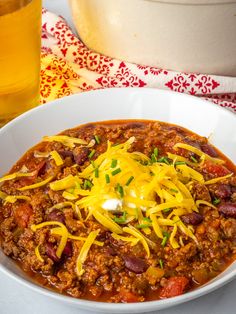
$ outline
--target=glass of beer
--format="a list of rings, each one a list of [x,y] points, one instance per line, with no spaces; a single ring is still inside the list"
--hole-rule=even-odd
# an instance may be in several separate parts
[[[42,0],[0,0],[0,127],[18,115],[39,104],[40,64],[41,32],[41,18]]]

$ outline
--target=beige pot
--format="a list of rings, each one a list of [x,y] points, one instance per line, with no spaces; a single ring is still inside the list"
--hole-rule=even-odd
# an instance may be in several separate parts
[[[100,0],[69,0],[72,10],[74,20],[79,36],[90,49],[108,56],[140,64],[187,72],[195,72],[231,76],[236,76],[236,0],[230,1],[222,0]]]

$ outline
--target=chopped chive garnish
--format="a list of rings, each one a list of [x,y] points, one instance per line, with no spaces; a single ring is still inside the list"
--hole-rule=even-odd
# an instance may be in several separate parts
[[[164,232],[164,237],[161,243],[161,246],[165,247],[170,235],[169,234],[168,232]]]
[[[144,217],[143,220],[148,222],[151,223],[153,221],[148,217]]]
[[[111,172],[112,176],[114,176],[121,172],[121,170],[122,169],[119,168],[115,169],[115,170]]]
[[[167,157],[161,157],[161,158],[156,161],[158,162],[163,163],[167,163],[165,164],[170,165],[170,163]]]
[[[172,208],[167,208],[163,209],[163,212],[165,213],[169,212]]]
[[[187,163],[183,161],[178,161],[174,163],[176,164],[174,165],[185,165]]]
[[[155,147],[154,150],[154,155],[157,157],[159,153],[159,151],[157,147]]]
[[[91,160],[91,165],[92,163],[93,168],[96,168],[95,164],[93,160]]]
[[[118,217],[114,217],[114,219],[113,220],[117,223],[125,223],[126,221],[126,214],[128,213],[124,212],[123,212],[122,216]]]
[[[154,153],[151,155],[151,159],[152,163],[158,162],[157,161],[157,159]]]
[[[91,183],[88,179],[87,181],[87,185],[90,189],[93,185],[92,182]]]
[[[119,145],[121,143],[114,143],[110,146],[114,147]]]
[[[118,183],[116,187],[117,190],[121,197],[124,197],[124,191],[122,186]]]
[[[149,228],[150,226],[150,224],[139,224],[135,226],[137,227],[136,228],[140,229]]]
[[[117,160],[116,159],[112,159],[111,166],[111,168],[115,168],[117,165]]]
[[[174,193],[178,193],[178,190],[174,189],[170,189],[170,191]]]
[[[214,206],[215,205],[219,204],[221,200],[217,198],[216,197],[213,201]]]
[[[91,188],[93,186],[92,182],[88,181],[90,180],[85,180],[84,183],[84,187],[83,185],[84,189]]]
[[[193,156],[190,157],[190,158],[194,163],[198,163],[197,159]]]
[[[97,135],[94,136],[94,137],[97,144],[100,144],[100,137]]]
[[[95,173],[95,177],[98,178],[99,176],[99,169],[97,168],[96,167],[94,171]]]
[[[90,160],[94,155],[96,151],[94,150],[92,150],[89,155],[90,156],[88,156]]]
[[[163,269],[163,260],[161,259],[159,259],[159,264],[161,269]]]
[[[132,181],[134,178],[134,176],[131,176],[127,181],[125,185],[128,186],[129,186],[129,185]]]
[[[164,231],[163,234],[164,236],[169,237],[171,235],[166,231]]]
[[[105,174],[105,179],[107,184],[110,183],[110,178],[108,174]]]

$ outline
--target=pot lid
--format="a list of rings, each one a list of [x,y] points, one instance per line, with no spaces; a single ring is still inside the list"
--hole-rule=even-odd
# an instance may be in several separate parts
[[[200,0],[141,0],[143,1],[152,2],[156,2],[170,4],[176,4],[193,5],[205,5],[222,4],[231,4],[236,3],[236,0]]]

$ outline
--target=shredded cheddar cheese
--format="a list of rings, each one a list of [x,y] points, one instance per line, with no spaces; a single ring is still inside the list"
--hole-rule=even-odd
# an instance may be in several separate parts
[[[98,211],[93,211],[93,215],[96,220],[102,225],[104,226],[111,231],[118,234],[122,233],[122,228],[109,217],[102,214]]]
[[[61,238],[57,249],[56,252],[57,257],[60,258],[64,250],[67,243],[67,240],[70,239],[78,241],[85,241],[85,244],[88,239],[78,236],[71,235],[68,231],[66,227],[63,223],[56,221],[48,221],[35,225],[31,225],[31,229],[34,233],[38,229],[50,226],[58,226],[51,229],[51,234],[54,235],[59,235]],[[42,261],[42,258],[39,253],[39,250],[38,245],[35,250],[35,253],[39,260]],[[103,246],[103,242],[97,241],[94,239],[93,243],[100,246]],[[99,233],[99,229],[96,233],[97,234]]]
[[[0,179],[0,183],[6,181],[12,180],[22,177],[31,177],[35,175],[36,173],[36,171],[34,171],[30,173],[24,172],[16,172],[5,176],[1,178]]]
[[[68,232],[68,239],[69,239],[77,241],[86,241],[87,238],[79,236],[77,236],[73,235]],[[51,234],[54,235],[58,235],[62,236],[62,232],[63,233],[61,228],[60,227],[56,227],[52,229],[51,230]],[[94,241],[94,245],[95,244],[99,246],[103,246],[104,244],[103,242],[99,241]]]
[[[81,277],[83,274],[84,273],[83,264],[85,261],[87,257],[89,251],[96,238],[99,233],[99,230],[97,230],[91,232],[83,245],[76,262],[76,271],[78,276]]]
[[[201,172],[202,161],[209,160],[219,165],[224,162],[220,159],[214,158],[204,153],[195,147],[184,143],[178,143],[173,147],[190,151],[200,157],[193,162],[186,158],[169,152],[166,157],[156,158],[156,155],[149,157],[140,152],[136,152],[131,149],[136,138],[130,137],[125,143],[114,145],[108,141],[106,151],[102,153],[96,158],[95,149],[90,150],[90,164],[76,175],[70,174],[61,179],[53,181],[53,177],[19,189],[21,191],[32,189],[49,184],[51,191],[59,191],[64,201],[53,206],[48,210],[71,207],[83,224],[89,219],[96,220],[99,224],[111,232],[114,239],[135,247],[138,243],[142,245],[148,258],[150,255],[150,249],[156,249],[156,244],[148,238],[152,232],[163,246],[168,245],[174,249],[184,246],[183,240],[189,238],[197,242],[194,227],[183,222],[180,217],[198,210],[200,204],[216,208],[212,203],[202,200],[195,200],[191,192],[191,187],[195,183],[207,185],[229,178],[232,174],[205,181],[204,176]],[[70,234],[66,226],[58,221],[48,221],[30,227],[34,231],[49,225],[51,234],[59,238],[56,255],[60,258],[68,240],[84,242],[77,258],[76,265],[76,272],[80,278],[84,272],[83,265],[93,244],[102,246],[103,242],[95,240],[100,230],[93,231],[86,237]],[[87,144],[84,140],[62,135],[57,136],[44,137],[44,141],[53,142],[59,142],[72,149],[77,145],[85,145],[92,148],[95,144],[94,140]],[[10,196],[0,191],[0,198],[7,202],[14,203],[17,199],[29,200],[26,195]],[[63,161],[58,152],[52,150],[49,154],[58,167],[62,165]],[[0,182],[11,180],[20,176],[29,176],[29,173],[15,173],[2,178]],[[38,245],[34,251],[39,260],[43,262]]]
[[[169,158],[175,161],[174,164],[177,162],[183,162],[192,167],[195,167],[199,165],[190,161],[186,158],[185,157],[174,154],[168,152],[167,155]]]
[[[166,227],[171,227],[172,229],[168,240],[173,248],[178,248],[179,244],[176,236],[178,231],[191,238],[196,241],[194,234],[181,220],[181,216],[198,210],[199,203],[197,204],[192,195],[189,187],[189,183],[194,182],[205,183],[203,175],[196,170],[200,165],[200,163],[194,163],[183,157],[175,154],[167,154],[172,161],[164,162],[158,161],[154,162],[147,156],[140,152],[128,152],[136,138],[132,137],[124,143],[113,146],[108,142],[106,151],[98,156],[94,161],[76,176],[80,181],[80,187],[75,187],[73,182],[74,177],[70,176],[51,184],[52,189],[58,189],[63,190],[63,197],[67,200],[73,201],[76,200],[77,209],[85,211],[88,220],[92,216],[102,225],[113,233],[115,238],[129,242],[129,238],[123,235],[124,232],[129,233],[142,243],[148,255],[150,254],[149,249],[150,243],[145,235],[149,235],[153,230],[158,238],[163,239],[163,233]],[[212,159],[214,162],[221,163],[218,159],[214,159],[187,144],[179,143],[174,146],[187,149],[197,154],[203,159]],[[115,212],[126,213],[126,220],[117,218]],[[137,220],[137,229],[131,225],[122,229],[120,225],[130,222],[135,225]],[[166,217],[165,213],[166,210],[170,211]],[[90,184],[83,188],[87,181]],[[175,217],[179,217],[178,222]],[[145,220],[149,219],[148,224]],[[58,184],[59,188],[54,186]]]
[[[150,255],[150,251],[149,246],[147,242],[147,239],[139,232],[134,227],[130,226],[128,227],[124,227],[123,230],[125,232],[132,235],[133,236],[139,240],[142,244],[147,254],[147,257],[151,256]]]
[[[69,200],[74,200],[78,199],[78,196],[73,194],[66,191],[65,190],[62,194],[62,195],[65,199],[71,201]]]
[[[54,150],[55,151],[50,152],[50,154],[52,158],[55,162],[57,166],[59,166],[63,165],[64,162],[63,161],[61,157],[58,152]]]
[[[128,237],[119,235],[115,233],[112,233],[111,236],[116,240],[120,240],[124,242],[130,242],[131,246],[133,246],[137,244],[140,240],[138,238],[132,237]]]
[[[68,175],[68,176],[60,180],[55,181],[50,183],[50,189],[54,191],[64,190],[69,189],[73,187],[75,187],[76,181],[79,182],[82,182],[78,180],[80,179],[75,180],[77,178],[71,175]]]
[[[195,170],[186,165],[177,165],[176,168],[180,171],[184,178],[185,177],[189,179],[193,179],[201,183],[205,182],[204,181],[203,175],[198,172]]]
[[[201,159],[210,160],[214,162],[215,163],[222,164],[225,162],[222,159],[214,158],[203,152],[199,149],[193,146],[183,143],[178,143],[174,145],[175,150],[177,148],[182,148],[192,152],[199,156]]]
[[[158,221],[157,217],[153,214],[151,214],[150,217],[152,221],[152,224],[154,231],[156,234],[158,238],[163,239],[163,236],[161,228],[158,222]]]
[[[27,196],[23,195],[9,195],[4,199],[4,203],[12,203],[12,204],[16,202],[18,200],[22,200],[30,202],[31,200],[31,198]]]
[[[204,182],[205,185],[214,184],[218,182],[228,178],[232,176],[234,174],[232,173],[229,174],[222,177],[218,177]]]
[[[50,142],[59,142],[66,146],[71,147],[69,148],[74,148],[76,144],[85,145],[87,145],[87,142],[81,139],[68,136],[62,135],[58,135],[56,136],[47,136],[43,137],[43,141]]]
[[[21,200],[30,201],[31,199],[30,197],[23,195],[9,195],[1,191],[0,192],[0,200],[1,198],[4,202],[4,204],[9,203],[13,204],[14,203],[18,201],[16,200]]]
[[[211,207],[215,209],[217,208],[212,204],[207,201],[203,200],[198,200],[197,199],[196,204],[198,208],[200,204],[201,206],[201,204],[204,205]]]
[[[21,188],[18,188],[19,191],[23,191],[37,188],[41,187],[45,185],[50,182],[53,178],[51,175],[49,178],[48,176],[48,178],[44,180],[31,185],[25,186]]]
[[[5,200],[8,195],[9,194],[7,194],[4,192],[0,191],[0,199]]]
[[[49,222],[44,222],[37,225],[31,225],[31,230],[35,232],[38,229],[48,226],[56,225],[60,227],[61,231],[61,239],[58,247],[56,253],[57,257],[60,258],[66,245],[68,237],[68,231],[65,225],[60,222],[56,221],[47,221]]]
[[[39,249],[40,245],[36,246],[35,250],[35,254],[39,261],[43,263],[44,261],[44,260],[41,255],[39,251]]]

